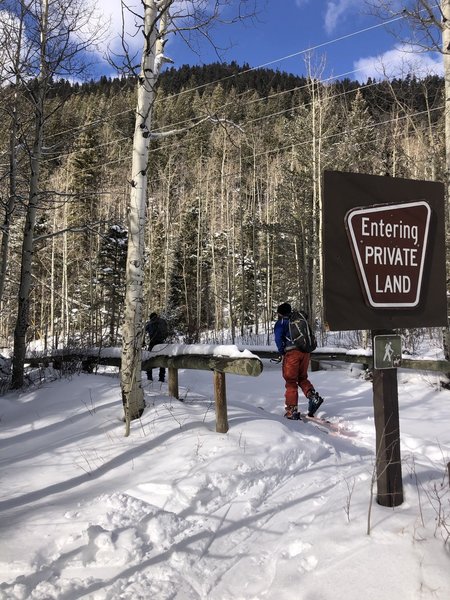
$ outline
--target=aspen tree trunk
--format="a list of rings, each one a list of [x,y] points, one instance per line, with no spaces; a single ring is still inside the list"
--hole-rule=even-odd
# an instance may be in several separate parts
[[[259,331],[259,316],[258,293],[259,270],[259,266],[257,244],[257,228],[256,230],[257,212],[256,208],[259,198],[256,171],[256,161],[254,156],[253,163],[253,174],[252,197],[252,240],[253,274],[253,302],[255,334],[258,335]]]
[[[299,238],[304,239],[303,226],[303,219],[299,219],[299,224],[300,232],[294,236],[294,253],[297,276],[297,286],[296,297],[300,300],[301,298],[304,306],[304,299],[305,295],[302,289],[302,273],[304,260],[303,253],[300,252],[299,243]],[[292,189],[290,209],[295,216],[298,209],[298,201],[296,198],[296,190]],[[294,172],[295,166],[295,151],[293,146],[291,152],[290,168],[291,172]],[[303,252],[304,245],[302,242],[301,249]]]
[[[442,0],[441,5],[443,20],[442,41],[443,51],[444,73],[445,112],[445,129],[446,163],[446,175],[447,203],[450,198],[450,111],[450,0]]]
[[[244,224],[243,201],[242,196],[239,189],[238,196],[239,208],[240,230],[240,235],[241,273],[242,280],[241,281],[241,313],[240,318],[241,322],[240,327],[241,339],[244,335],[245,317],[245,301],[246,289],[245,280],[246,276],[245,269],[245,265]]]
[[[55,253],[56,240],[54,236],[52,239],[51,253],[50,284],[50,316],[49,331],[49,335],[51,342],[51,349],[53,350],[55,347],[54,324],[55,314]],[[56,231],[56,213],[55,211],[53,222],[53,231]]]
[[[196,341],[200,341],[201,320],[202,310],[202,264],[203,260],[202,251],[203,238],[202,231],[203,226],[202,223],[202,210],[203,208],[201,198],[202,196],[200,191],[198,198],[197,235],[197,249],[196,272],[197,298],[196,325]]]
[[[93,282],[98,276],[95,266],[96,264],[96,256],[98,256],[98,249],[96,245],[98,238],[93,240],[92,237],[89,237],[89,297],[91,310],[88,311],[87,320],[88,318],[88,331],[86,337],[88,338],[90,347],[94,344],[95,314],[95,309],[93,309],[97,304],[97,299],[95,289]],[[115,305],[116,293],[113,293],[113,299],[111,313],[112,311],[111,320],[111,327],[114,331],[115,321]],[[83,327],[85,319],[83,312],[80,310],[79,314],[82,321],[79,326]],[[113,344],[114,334],[112,331],[111,340],[111,344]]]
[[[46,53],[48,18],[48,0],[43,0],[42,9],[40,59],[40,70],[38,78],[35,106],[35,115],[34,140],[30,160],[31,174],[28,203],[24,229],[21,259],[21,273],[18,300],[18,312],[14,335],[14,349],[12,383],[12,387],[16,389],[22,387],[24,382],[24,368],[26,348],[26,336],[29,318],[29,298],[31,290],[33,253],[34,247],[34,231],[39,200],[39,180],[44,128],[45,81],[47,77]]]
[[[2,300],[8,264],[8,260],[11,220],[16,202],[17,176],[17,159],[18,129],[18,92],[20,81],[19,72],[20,66],[20,58],[22,50],[22,40],[24,24],[24,19],[20,18],[18,22],[17,35],[17,44],[12,68],[16,70],[16,74],[14,84],[14,92],[12,108],[11,127],[9,142],[10,149],[9,154],[9,164],[10,168],[9,179],[9,195],[5,210],[5,216],[2,228],[2,236],[0,252],[0,305]]]
[[[232,190],[227,189],[227,201],[229,225],[231,229],[231,245],[229,240],[228,242],[229,264],[228,276],[229,288],[228,300],[229,298],[230,316],[231,324],[232,342],[234,345],[236,338],[236,321],[237,321],[234,309],[236,298],[236,233],[235,218],[236,220],[236,212],[235,195]]]
[[[13,67],[21,83],[20,88],[32,105],[30,143],[25,146],[29,149],[29,167],[30,171],[21,254],[21,276],[19,285],[17,317],[14,333],[14,349],[12,387],[20,388],[24,380],[24,364],[31,289],[36,217],[41,204],[41,172],[47,95],[53,83],[52,78],[71,73],[76,65],[74,73],[81,74],[86,65],[81,55],[92,46],[102,29],[101,25],[95,17],[94,10],[87,6],[86,0],[16,0],[15,4],[19,20],[23,18],[24,32],[30,30],[30,36],[24,35],[22,39],[23,47],[20,53],[20,62]]]
[[[441,6],[443,21],[442,39],[444,68],[444,85],[445,107],[445,137],[446,159],[446,200],[447,204],[446,219],[447,224],[446,231],[450,222],[449,208],[450,196],[450,0],[442,0]],[[450,356],[450,333],[448,323],[447,326],[443,331],[445,359],[449,360]]]
[[[322,290],[323,286],[322,267],[322,221],[323,217],[322,204],[322,188],[321,184],[322,156],[322,125],[323,121],[321,93],[319,89],[319,82],[314,78],[311,83],[312,99],[312,129],[313,139],[312,144],[313,206],[313,219],[314,241],[312,250],[313,254],[313,263],[312,296],[310,317],[314,321],[319,312],[322,323],[323,321],[322,298],[323,294]]]
[[[63,247],[62,251],[63,257],[62,263],[61,298],[61,314],[60,323],[61,321],[60,331],[63,345],[67,343],[67,341],[69,330],[69,317],[68,294],[68,238],[66,230],[63,235],[63,241],[62,239]],[[67,229],[68,224],[67,213],[68,207],[66,203],[64,206],[64,229]]]
[[[169,301],[169,280],[170,264],[169,260],[171,243],[170,242],[170,195],[172,180],[172,175],[169,170],[167,185],[167,191],[165,201],[165,221],[164,244],[164,307],[167,309]]]
[[[394,127],[392,133],[392,176],[395,177],[397,176],[397,158],[398,160],[397,145],[399,122],[397,117],[394,122]],[[396,110],[396,114],[398,117],[398,113]]]
[[[41,283],[41,288],[40,309],[39,334],[41,339],[44,339],[44,351],[47,351],[47,325],[46,321],[47,311],[48,307],[46,303],[46,286],[42,280]]]
[[[142,345],[144,336],[143,319],[144,284],[144,249],[145,216],[147,197],[147,177],[152,108],[155,95],[155,88],[163,55],[164,42],[163,38],[167,23],[169,2],[156,4],[155,0],[145,0],[143,4],[144,8],[144,44],[137,86],[137,102],[133,146],[131,184],[128,212],[128,245],[126,275],[126,289],[124,314],[121,371],[121,386],[126,426],[125,434],[129,435],[130,421],[140,417],[144,409],[144,402],[141,378]],[[156,26],[159,18],[159,32]]]
[[[226,231],[226,226],[224,213],[223,194],[223,182],[225,157],[226,153],[224,140],[222,148],[221,173],[220,184],[220,193],[217,194],[217,199],[213,205],[213,214],[212,219],[215,229],[212,236],[212,255],[214,279],[214,289],[215,319],[215,330],[223,329],[224,303],[226,303],[224,291],[227,287],[226,273],[223,273],[223,260],[216,261],[216,233]]]
[[[274,237],[267,227],[266,240],[266,303],[267,307],[266,318],[267,342],[269,344],[272,331],[272,317],[273,295],[274,260],[273,250],[274,246]],[[268,202],[266,198],[265,206],[266,205],[265,219],[266,225],[274,221],[275,223],[277,207],[276,202]],[[267,179],[269,183],[267,187],[267,193],[269,198],[276,197],[275,191],[272,188],[272,182],[270,169],[268,164],[266,165]]]
[[[153,269],[153,261],[150,260],[148,266],[147,271],[148,283],[145,287],[145,306],[150,307],[153,303],[155,284],[155,277]],[[147,247],[152,254],[154,245],[154,219],[151,217],[154,213],[154,198],[150,198],[148,204],[148,216],[146,240],[147,240]],[[167,224],[165,220],[164,231],[164,235],[167,235]],[[147,318],[146,313],[143,318]]]
[[[318,224],[317,239],[318,247],[317,251],[318,271],[317,276],[318,278],[317,283],[318,295],[316,299],[317,305],[313,310],[311,316],[313,323],[319,315],[322,325],[324,320],[323,309],[323,258],[324,254],[323,249],[323,220],[322,175],[322,125],[323,121],[322,106],[321,102],[319,106],[320,122],[320,127],[318,143],[318,170],[316,175],[317,181],[316,189],[318,210]]]
[[[16,199],[17,163],[17,155],[16,151],[17,139],[17,125],[16,108],[14,105],[13,109],[12,126],[10,136],[10,154],[9,195],[5,210],[5,215],[2,227],[2,236],[0,252],[0,303],[2,301],[8,263],[9,244],[11,220],[15,205]]]
[[[226,148],[224,141],[221,166],[221,206],[225,208],[225,228],[228,232],[226,239],[227,246],[226,269],[227,300],[229,324],[231,335],[231,340],[233,344],[235,340],[235,326],[234,311],[233,307],[234,303],[234,279],[235,275],[234,266],[234,241],[233,214],[233,206],[230,211],[230,202],[229,191],[226,187],[226,176],[225,172],[226,158]]]
[[[320,260],[316,243],[318,238],[317,199],[317,178],[318,168],[317,164],[318,160],[317,135],[317,112],[316,89],[316,82],[313,78],[311,82],[312,108],[312,168],[313,190],[312,206],[313,228],[313,246],[310,250],[313,254],[313,258],[312,262],[313,266],[311,292],[312,290],[311,300],[311,304],[309,312],[311,317],[311,309],[314,317],[318,298],[318,288],[317,284],[318,274],[318,261]]]
[[[10,149],[9,162],[10,166],[9,181],[9,195],[5,210],[5,215],[2,228],[2,236],[0,254],[0,303],[3,297],[4,288],[6,277],[8,262],[10,231],[11,220],[13,213],[16,201],[17,173],[17,153],[16,149],[17,143],[17,131],[18,127],[17,118],[17,108],[16,104],[17,98],[17,92],[15,92],[15,98],[13,107],[12,124],[10,135]],[[18,84],[16,81],[16,88]]]
[[[302,258],[300,255],[298,237],[299,236],[295,235],[294,240],[294,256],[297,274],[297,285],[296,296],[298,299],[302,298],[303,294],[301,283],[301,270]],[[300,224],[300,228],[302,229],[302,224]]]
[[[211,271],[214,307],[214,328],[215,332],[219,331],[221,320],[219,316],[219,312],[220,308],[218,292],[218,277],[215,244],[215,232],[213,228],[211,238],[211,257],[212,267]]]
[[[216,230],[222,230],[217,214],[217,201],[214,189],[210,193],[208,188],[207,195],[212,198],[211,213],[211,253],[212,271],[211,280],[213,293],[214,311],[214,329],[216,333],[221,329],[223,309],[222,303],[219,297],[220,281],[221,281],[218,264],[216,257]]]

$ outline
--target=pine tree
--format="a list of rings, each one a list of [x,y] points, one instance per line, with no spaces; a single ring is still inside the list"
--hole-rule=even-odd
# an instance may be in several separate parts
[[[98,283],[102,290],[102,300],[103,310],[105,314],[109,332],[109,345],[112,346],[116,345],[118,338],[118,331],[122,316],[122,311],[125,289],[125,273],[128,236],[126,229],[119,224],[110,225],[108,232],[102,238],[100,250],[98,258]]]
[[[211,326],[213,317],[211,313],[211,265],[210,254],[208,250],[208,235],[207,226],[202,217],[201,201],[199,197],[185,213],[175,249],[173,265],[170,281],[169,309],[174,325],[184,337],[185,343],[194,343],[199,341],[202,330]]]

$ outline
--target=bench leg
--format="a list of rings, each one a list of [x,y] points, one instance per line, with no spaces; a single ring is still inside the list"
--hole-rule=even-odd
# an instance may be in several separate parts
[[[214,392],[215,396],[216,418],[216,432],[222,433],[226,433],[229,429],[227,413],[226,388],[225,377],[225,373],[214,371]]]
[[[169,395],[177,399],[179,399],[178,375],[178,370],[169,366],[168,371],[168,389]]]

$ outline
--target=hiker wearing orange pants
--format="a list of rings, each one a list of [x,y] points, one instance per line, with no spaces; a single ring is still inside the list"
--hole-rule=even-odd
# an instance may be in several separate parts
[[[275,340],[279,352],[282,357],[282,374],[285,381],[285,417],[289,419],[299,419],[298,406],[298,387],[301,387],[303,393],[308,400],[308,415],[313,416],[323,402],[323,398],[316,392],[313,385],[309,380],[307,374],[310,358],[310,353],[299,350],[292,342],[289,336],[289,320],[292,310],[290,303],[283,303],[277,308],[278,318],[274,328]]]

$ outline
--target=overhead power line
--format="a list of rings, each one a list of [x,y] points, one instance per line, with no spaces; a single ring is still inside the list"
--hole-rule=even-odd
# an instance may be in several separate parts
[[[289,59],[298,56],[310,53],[321,48],[368,32],[385,26],[404,18],[404,14],[388,20],[344,35],[309,47],[267,62],[257,66],[249,68],[227,76],[184,90],[166,97],[165,100],[173,99],[185,94],[199,90],[209,86],[213,86],[233,78],[237,78],[243,75]],[[103,122],[100,118],[93,121],[64,131],[55,133],[52,137],[66,134],[76,130],[81,130]],[[328,78],[333,79],[354,74],[363,69],[358,69],[339,75]],[[136,109],[133,108],[110,115],[114,117],[134,111]],[[287,91],[282,93],[288,93]]]
[[[278,92],[242,103],[239,107],[244,107],[261,102],[276,98],[285,94],[297,92],[308,88],[309,84],[306,84]],[[158,127],[152,130],[152,133],[162,132],[166,129],[172,129],[187,124],[191,124],[196,121],[204,120],[204,115],[201,116],[183,120]],[[227,102],[215,109],[215,114],[228,107],[236,104],[236,99],[250,93],[247,91],[234,97],[232,102]],[[100,147],[111,146],[124,141],[131,141],[130,137],[124,136],[95,146]],[[321,80],[320,83],[325,84],[358,71],[358,70],[347,72]],[[67,157],[78,153],[88,148],[78,147],[80,148],[63,153],[57,153],[57,157]],[[377,82],[364,86],[360,86],[354,90],[349,90],[344,93],[353,93],[358,89],[369,87]],[[73,131],[78,130],[82,131],[89,126],[89,124],[85,124],[81,126],[72,128]],[[127,113],[135,109],[130,109],[111,116],[115,116]],[[90,123],[90,125],[96,125],[102,121],[97,119]],[[279,113],[273,113],[263,118],[268,118]],[[54,159],[48,159],[43,162],[49,162]],[[65,130],[64,133],[66,134],[72,130]],[[57,133],[53,136],[61,135]],[[242,123],[245,127],[246,122]],[[51,139],[52,136],[46,139]]]
[[[258,122],[262,122],[270,119],[296,110],[300,108],[308,107],[311,103],[302,103],[274,112],[241,122],[239,122],[239,126],[244,128],[248,125]],[[254,104],[276,98],[287,93],[291,93],[300,91],[309,88],[311,84],[307,83],[303,85],[255,99],[242,103],[241,108]],[[359,85],[353,89],[348,90],[334,94],[328,97],[327,100],[331,101],[337,98],[349,95],[378,85],[378,81],[373,81],[364,85]],[[191,119],[186,119],[154,129],[153,132],[158,132],[170,127],[171,129],[189,123],[204,120],[204,115]],[[123,136],[123,137],[105,142],[96,146],[97,148],[102,147],[114,146],[123,142],[131,142],[130,136]],[[336,80],[357,71],[350,71],[318,81],[317,83],[324,85],[336,79]],[[67,157],[83,151],[83,147],[63,153],[58,153],[57,157]],[[171,143],[164,143],[165,150],[175,147],[179,149],[183,147],[179,140],[176,140]],[[232,102],[228,102],[214,110],[216,113],[231,105],[235,104],[235,98]],[[150,154],[158,152],[160,147],[149,150]],[[51,162],[55,158],[48,158],[43,162]],[[128,156],[118,161],[131,159]],[[164,141],[170,138],[163,138]]]
[[[253,71],[264,68],[282,61],[298,56],[311,53],[314,51],[327,46],[350,38],[385,26],[397,21],[404,19],[405,15],[401,15],[378,24],[373,25],[338,37],[309,47],[270,61],[254,67],[249,67],[249,68],[234,74],[215,80],[178,93],[175,96],[205,88],[210,85],[214,85],[232,78],[236,78]]]
[[[441,105],[434,108],[400,116],[396,116],[390,119],[385,120],[381,122],[365,125],[358,127],[320,136],[321,141],[328,140],[342,136],[348,136],[354,133],[372,129],[373,130],[386,126],[392,123],[404,121],[410,119],[434,112],[444,110],[445,106]],[[271,155],[290,151],[294,148],[311,145],[314,141],[313,139],[307,139],[296,143],[292,142],[284,146],[280,146],[263,152],[246,155],[242,157],[241,161],[249,160],[253,160],[258,157]],[[102,167],[122,163],[130,158],[126,157],[112,160],[102,164]],[[219,180],[222,175],[207,177],[203,182],[207,183]],[[236,172],[223,175],[226,179],[233,177],[240,177],[241,171]],[[151,182],[156,183],[164,179],[161,177],[153,177]],[[180,148],[180,144],[174,143],[173,146]],[[345,142],[335,141],[335,145]]]

